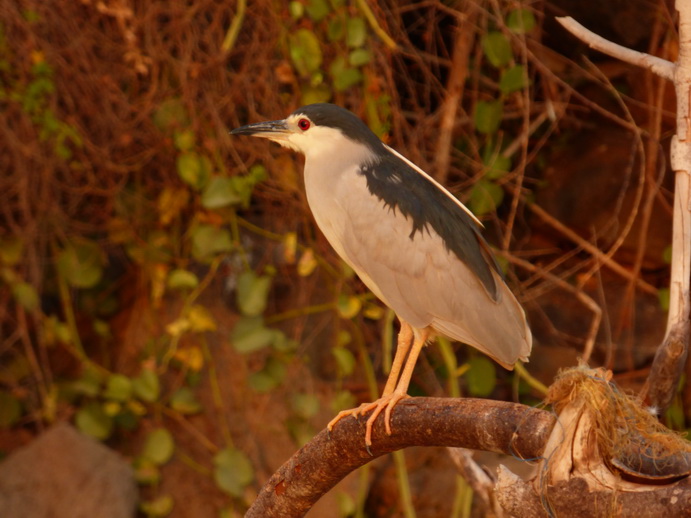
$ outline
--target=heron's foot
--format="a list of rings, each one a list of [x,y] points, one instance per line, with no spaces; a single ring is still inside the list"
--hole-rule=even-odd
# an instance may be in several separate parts
[[[342,411],[333,419],[327,424],[327,430],[330,432],[339,420],[345,417],[350,416],[357,418],[372,410],[372,412],[366,423],[365,443],[368,451],[372,443],[371,436],[374,423],[379,415],[384,411],[385,426],[385,430],[388,436],[392,434],[390,422],[391,415],[391,411],[400,400],[409,397],[405,392],[401,392],[394,390],[391,394],[384,396],[373,402],[369,403],[364,403],[356,408]]]

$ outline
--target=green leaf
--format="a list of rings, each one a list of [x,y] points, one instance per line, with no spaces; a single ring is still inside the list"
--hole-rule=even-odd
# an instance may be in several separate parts
[[[534,28],[536,21],[532,11],[525,9],[517,9],[511,12],[510,12],[507,18],[507,26],[513,33],[521,34],[529,32]]]
[[[363,48],[359,48],[352,51],[349,55],[348,61],[351,66],[355,67],[359,67],[364,65],[370,62],[372,58],[371,52],[368,50]]]
[[[346,29],[346,44],[350,47],[361,47],[365,42],[367,35],[366,24],[364,19],[360,17],[352,17],[347,20]]]
[[[304,28],[298,30],[293,34],[289,36],[289,49],[291,58],[298,72],[302,76],[308,76],[319,69],[323,61],[323,57],[319,41],[315,34],[309,30]]]
[[[57,266],[59,274],[73,287],[78,288],[90,288],[96,285],[101,279],[103,271],[103,263],[102,252],[96,243],[89,241],[79,241],[78,243],[70,244],[59,253],[57,259]]]
[[[276,331],[263,326],[262,319],[258,317],[245,317],[238,322],[233,330],[232,337],[232,343],[235,350],[240,353],[247,354],[260,350],[270,345],[274,342],[276,335]],[[253,321],[259,321],[259,325],[255,327]]]
[[[166,132],[170,132],[176,129],[188,126],[190,121],[185,107],[183,103],[180,99],[174,98],[163,101],[154,113],[153,120],[158,129]]]
[[[6,391],[0,391],[0,428],[8,428],[14,425],[18,421],[21,416],[22,410],[22,406],[19,400]]]
[[[213,460],[215,468],[214,471],[214,479],[218,487],[231,496],[239,498],[243,496],[244,489],[254,480],[254,474],[252,464],[246,455],[239,450],[232,448],[226,448],[218,453]]]
[[[471,191],[469,205],[470,210],[477,216],[480,217],[490,212],[494,212],[503,200],[504,193],[502,188],[496,184],[482,178],[480,181],[476,182]]]
[[[316,415],[319,410],[320,405],[319,400],[314,394],[300,393],[292,395],[291,402],[291,408],[296,415],[303,419],[308,419]]]
[[[179,389],[171,396],[170,405],[172,409],[182,414],[189,415],[199,413],[203,408],[190,388],[184,386]]]
[[[504,177],[511,168],[511,159],[502,155],[496,151],[483,158],[483,163],[485,167],[484,178],[491,180],[496,180]]]
[[[486,357],[477,355],[472,357],[469,362],[470,368],[465,376],[468,386],[468,390],[471,395],[477,397],[487,397],[491,395],[496,385],[496,369],[494,363]]]
[[[505,35],[501,32],[493,31],[484,35],[482,39],[482,47],[485,55],[491,64],[496,67],[499,68],[506,66],[513,58],[512,50],[509,42]]]
[[[251,374],[248,380],[250,387],[255,391],[259,393],[268,393],[279,385],[280,381],[276,379],[268,373],[264,371],[261,371]]]
[[[193,332],[203,333],[209,331],[213,332],[217,330],[217,326],[216,321],[210,311],[204,306],[196,304],[189,308],[189,310],[186,315],[186,318],[189,324],[189,330]]]
[[[132,383],[129,378],[121,374],[113,374],[108,378],[105,390],[103,396],[109,399],[121,402],[129,400],[132,394]]]
[[[132,380],[132,389],[135,396],[141,400],[150,403],[156,402],[160,395],[160,382],[158,376],[154,370],[148,369],[143,369],[139,376],[133,379]]]
[[[361,71],[355,68],[344,68],[337,73],[334,77],[334,87],[337,91],[341,92],[363,81],[363,75]]]
[[[340,294],[338,299],[337,308],[340,316],[345,319],[350,319],[356,316],[360,311],[362,307],[362,302],[360,298],[355,296],[348,296],[344,294]]]
[[[160,469],[151,461],[143,457],[138,457],[133,461],[134,472],[134,476],[137,483],[141,485],[152,485],[160,483],[161,476]]]
[[[266,393],[277,387],[281,382],[285,375],[285,364],[281,361],[274,358],[269,358],[264,368],[260,371],[252,374],[249,379],[250,386],[256,391],[260,393]]]
[[[196,137],[193,131],[188,129],[183,131],[176,131],[174,134],[174,139],[175,147],[180,151],[190,151],[195,145]]]
[[[7,237],[0,240],[0,262],[8,266],[13,266],[19,263],[23,257],[24,241],[17,237]]]
[[[299,20],[303,16],[305,11],[305,7],[303,3],[296,1],[291,1],[289,4],[289,12],[291,17],[295,20]]]
[[[104,410],[101,405],[96,402],[90,402],[77,411],[75,419],[76,424],[80,431],[97,439],[101,440],[105,440],[111,435],[113,427],[113,420]]]
[[[194,258],[201,261],[208,260],[219,254],[231,251],[233,247],[231,238],[228,230],[214,226],[205,224],[195,226],[191,233],[192,245],[192,254]]]
[[[503,115],[503,100],[497,100],[495,101],[479,101],[476,106],[474,121],[476,129],[481,133],[488,134],[494,134],[498,129],[501,123]]]
[[[322,84],[314,86],[307,84],[301,88],[302,95],[301,99],[302,105],[307,105],[315,103],[328,102],[332,96],[332,89],[326,84]]]
[[[343,390],[336,393],[332,399],[330,404],[331,410],[335,413],[339,412],[346,409],[353,408],[356,406],[356,400],[352,393],[346,390]]]
[[[318,22],[324,18],[330,11],[330,7],[327,0],[308,0],[305,6],[305,10],[307,11],[308,15],[313,21]]]
[[[167,281],[167,288],[175,290],[190,290],[196,288],[199,283],[198,277],[192,272],[182,269],[175,269],[169,273]]]
[[[355,357],[352,352],[348,349],[343,347],[333,347],[332,352],[336,360],[340,376],[346,376],[350,375],[353,371],[356,363]]]
[[[233,178],[223,177],[215,177],[209,183],[202,194],[201,201],[204,207],[210,209],[215,209],[241,203],[243,199],[236,189],[236,183]]]
[[[166,464],[172,456],[175,448],[174,440],[170,431],[164,428],[159,428],[152,431],[147,435],[142,452],[142,456],[159,466]]]
[[[177,158],[176,165],[178,174],[183,181],[195,189],[200,190],[206,186],[209,180],[213,168],[209,159],[206,155],[200,155],[193,151],[187,151],[179,154]]]
[[[524,88],[529,84],[525,68],[521,65],[516,65],[503,71],[501,77],[499,86],[502,93],[506,95]]]
[[[258,276],[252,271],[246,271],[239,275],[237,286],[237,303],[241,313],[246,316],[257,316],[262,314],[265,310],[267,305],[269,292],[271,285],[271,277],[267,276]]]
[[[76,393],[92,397],[94,397],[100,393],[103,380],[103,376],[100,372],[93,368],[86,368],[81,377],[72,382],[71,387]]]
[[[11,288],[14,299],[25,309],[30,312],[33,311],[39,307],[39,298],[37,292],[31,284],[24,282],[20,282],[12,284]]]
[[[330,42],[335,42],[340,40],[344,37],[345,33],[345,22],[343,18],[339,16],[340,17],[335,17],[330,20],[327,29],[327,36]]]
[[[671,264],[672,258],[672,254],[673,250],[671,245],[668,245],[663,249],[662,256],[663,261],[667,264]]]
[[[143,501],[139,504],[140,510],[150,518],[162,518],[169,515],[172,511],[174,507],[174,499],[169,495],[163,495],[148,501]]]

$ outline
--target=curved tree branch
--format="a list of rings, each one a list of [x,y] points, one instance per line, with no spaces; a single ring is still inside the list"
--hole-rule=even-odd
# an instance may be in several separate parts
[[[409,398],[400,402],[393,410],[391,420],[393,435],[385,435],[382,418],[376,421],[373,432],[372,456],[365,449],[364,436],[366,416],[359,419],[345,419],[339,422],[330,436],[323,430],[288,460],[268,481],[247,513],[245,518],[262,517],[278,517],[287,518],[303,516],[315,502],[350,472],[380,456],[409,446],[454,446],[509,454],[526,459],[539,458],[556,421],[554,414],[519,404],[491,400],[436,398]]]

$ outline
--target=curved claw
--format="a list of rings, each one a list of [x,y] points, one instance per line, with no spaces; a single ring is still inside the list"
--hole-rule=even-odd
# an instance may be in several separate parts
[[[369,454],[372,443],[371,439],[373,426],[378,416],[384,411],[385,426],[385,430],[388,436],[392,434],[390,422],[391,416],[391,411],[400,400],[409,397],[405,392],[394,391],[393,393],[382,397],[375,401],[370,403],[364,403],[356,408],[342,411],[333,419],[328,423],[327,428],[329,433],[338,421],[345,417],[350,416],[358,418],[373,409],[372,413],[368,418],[366,424],[365,443]]]

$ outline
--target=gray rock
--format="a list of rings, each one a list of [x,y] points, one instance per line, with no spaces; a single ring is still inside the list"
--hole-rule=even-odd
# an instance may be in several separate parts
[[[0,464],[0,518],[131,518],[135,516],[137,501],[137,488],[131,467],[120,455],[93,439],[80,433],[67,423],[61,423],[48,430],[28,445],[14,452]]]

